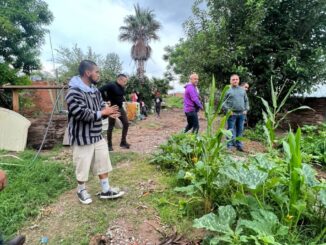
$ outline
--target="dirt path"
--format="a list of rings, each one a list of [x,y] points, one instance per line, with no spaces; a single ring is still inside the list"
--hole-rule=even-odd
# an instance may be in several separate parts
[[[130,126],[127,139],[131,146],[130,150],[135,152],[142,153],[150,153],[154,151],[158,146],[166,141],[168,137],[175,133],[182,131],[186,124],[186,119],[181,109],[173,109],[175,110],[162,111],[160,119],[153,115],[151,115],[145,120],[141,121],[136,124]],[[116,130],[115,128],[113,139],[113,147],[115,151],[122,152],[127,152],[127,150],[123,150],[119,148],[121,134],[121,130]]]

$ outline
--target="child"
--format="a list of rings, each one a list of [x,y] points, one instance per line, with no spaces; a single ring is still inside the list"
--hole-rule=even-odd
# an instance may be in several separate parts
[[[161,92],[156,92],[155,99],[155,110],[157,114],[157,117],[161,118],[160,117],[160,113],[161,109],[162,99],[160,93]]]

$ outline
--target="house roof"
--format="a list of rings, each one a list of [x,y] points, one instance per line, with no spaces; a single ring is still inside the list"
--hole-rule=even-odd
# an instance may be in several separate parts
[[[298,94],[296,95],[297,97],[314,98],[326,98],[326,84],[321,84],[319,85],[318,85],[313,88],[311,93],[308,93],[306,92],[302,94]]]

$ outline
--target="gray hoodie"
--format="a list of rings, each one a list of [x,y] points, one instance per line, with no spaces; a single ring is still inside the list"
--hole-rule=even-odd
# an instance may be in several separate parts
[[[248,98],[246,92],[242,87],[238,86],[236,87],[231,87],[226,94],[223,105],[223,110],[227,112],[228,111],[230,110],[234,112],[235,113],[244,113],[242,112],[250,110]]]

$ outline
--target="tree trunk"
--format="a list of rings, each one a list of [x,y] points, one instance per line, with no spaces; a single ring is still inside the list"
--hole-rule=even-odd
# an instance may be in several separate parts
[[[144,60],[138,60],[137,63],[137,75],[141,82],[142,81],[144,80],[144,72],[145,74],[144,65]]]

